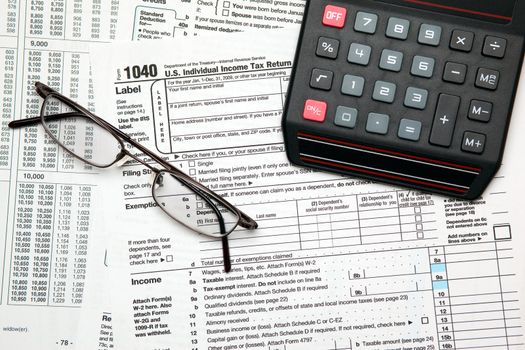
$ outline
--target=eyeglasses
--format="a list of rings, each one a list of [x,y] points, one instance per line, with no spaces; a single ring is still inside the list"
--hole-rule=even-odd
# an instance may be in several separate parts
[[[231,268],[229,246],[227,237],[238,225],[252,231],[258,226],[254,220],[224,199],[134,140],[128,135],[83,107],[44,84],[36,82],[36,91],[44,100],[39,117],[29,118],[8,123],[10,128],[20,128],[41,123],[49,136],[69,154],[86,163],[99,168],[107,168],[129,157],[150,169],[155,175],[152,186],[152,196],[157,205],[173,219],[193,230],[204,235],[221,239],[225,271],[229,272]],[[126,149],[125,143],[134,147],[160,166],[161,169],[151,165]],[[101,143],[105,147],[95,147],[94,142]]]

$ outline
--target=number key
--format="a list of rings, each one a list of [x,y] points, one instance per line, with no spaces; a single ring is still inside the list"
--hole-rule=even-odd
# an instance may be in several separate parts
[[[363,94],[365,79],[362,77],[347,74],[344,76],[341,91],[344,94],[352,96],[361,97]]]
[[[421,44],[433,46],[439,46],[441,39],[442,28],[439,26],[426,24],[422,24],[420,28],[419,36],[417,41]]]
[[[410,22],[407,20],[393,17],[389,19],[386,34],[387,37],[403,40],[407,39],[410,26]]]
[[[384,49],[382,53],[380,61],[380,65],[379,65],[381,69],[392,71],[399,72],[401,69],[403,58],[403,53],[396,51],[385,49]]]
[[[378,20],[378,16],[374,14],[363,12],[357,12],[356,18],[354,26],[354,31],[361,32],[370,34],[374,34],[376,31]]]
[[[365,66],[369,64],[372,49],[370,46],[354,43],[352,43],[348,54],[348,62]]]

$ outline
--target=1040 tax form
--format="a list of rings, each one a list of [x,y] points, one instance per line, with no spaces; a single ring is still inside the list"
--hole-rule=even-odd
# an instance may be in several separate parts
[[[229,235],[233,269],[228,275],[223,272],[221,242],[200,236],[175,224],[156,207],[150,195],[150,173],[141,165],[129,164],[112,172],[105,188],[107,214],[122,226],[107,239],[94,241],[98,252],[110,251],[109,269],[100,264],[102,272],[110,271],[103,288],[110,296],[116,348],[153,349],[264,349],[279,350],[312,349],[523,349],[523,302],[525,295],[523,223],[518,214],[524,189],[518,180],[524,168],[517,160],[524,144],[511,134],[504,168],[481,200],[466,202],[290,166],[284,153],[280,123],[294,52],[295,34],[284,31],[211,37],[164,42],[118,45],[105,51],[111,62],[93,66],[97,90],[106,103],[100,115],[233,203],[258,221],[260,227],[254,232],[238,230]],[[187,193],[188,204],[198,209],[204,205]],[[514,131],[525,121],[515,118]],[[184,50],[165,50],[176,45]]]

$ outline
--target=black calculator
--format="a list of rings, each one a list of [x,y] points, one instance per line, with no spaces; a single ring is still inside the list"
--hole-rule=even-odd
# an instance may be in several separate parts
[[[288,158],[295,164],[346,174],[466,199],[474,199],[480,196],[500,166],[524,55],[525,17],[525,0],[328,0],[312,0],[307,3],[283,120],[283,127]]]

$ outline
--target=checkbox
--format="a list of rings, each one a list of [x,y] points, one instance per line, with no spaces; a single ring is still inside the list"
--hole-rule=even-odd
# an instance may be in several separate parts
[[[511,233],[511,226],[508,224],[505,224],[501,225],[494,225],[493,229],[494,231],[494,236],[495,240],[501,240],[510,239],[512,238]]]
[[[189,174],[192,175],[196,175],[196,169],[189,169]]]
[[[189,167],[195,167],[195,161],[189,161],[188,164]]]
[[[173,260],[173,255],[167,255],[166,258],[166,262],[172,262]]]
[[[418,231],[422,231],[423,229],[423,225],[421,223],[417,223],[419,224],[416,224],[416,230]]]
[[[203,207],[203,202],[197,202],[196,205],[197,205],[197,209],[202,209]]]
[[[223,3],[223,7],[226,8],[230,8],[230,1],[224,1]]]
[[[429,322],[429,318],[427,317],[421,317],[421,323],[424,324],[428,324]]]
[[[422,232],[417,232],[417,238],[420,239],[424,239],[424,233]]]
[[[416,222],[421,222],[422,220],[422,216],[420,215],[416,215],[415,218]]]
[[[229,13],[230,11],[226,9],[223,9],[222,14],[224,16],[229,16]]]
[[[417,213],[421,213],[421,207],[414,207],[414,212]]]

